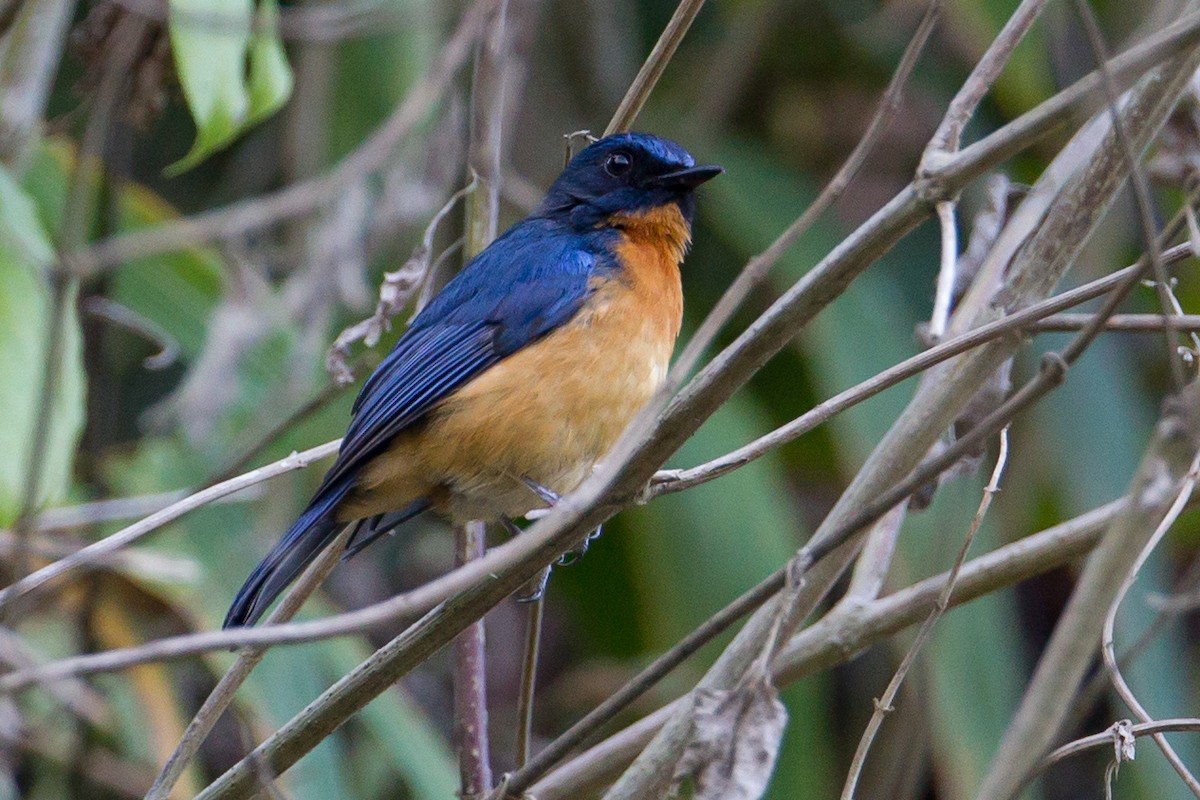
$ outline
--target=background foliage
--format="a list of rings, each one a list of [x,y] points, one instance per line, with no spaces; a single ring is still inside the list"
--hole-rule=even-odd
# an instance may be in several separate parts
[[[0,45],[0,293],[0,524],[11,525],[20,513],[53,289],[44,266],[65,240],[62,221],[72,179],[96,191],[84,228],[92,240],[233,202],[324,172],[362,143],[428,69],[461,8],[428,1],[282,3],[283,27],[273,27],[274,4],[235,0],[171,0],[171,11],[215,12],[239,34],[183,24],[155,31],[136,61],[135,97],[119,110],[99,170],[77,161],[78,145],[116,19],[135,13],[162,20],[158,2],[26,0]],[[177,491],[339,436],[354,392],[329,391],[323,356],[335,333],[369,313],[380,276],[407,259],[433,213],[465,179],[468,69],[385,167],[315,213],[215,247],[136,259],[83,282],[63,331],[64,351],[40,491],[49,508]],[[924,6],[829,0],[713,0],[702,12],[637,123],[728,169],[701,193],[693,251],[683,270],[689,326],[699,321],[743,264],[800,213],[858,139]],[[786,560],[808,535],[909,398],[907,382],[726,478],[621,514],[579,564],[553,572],[535,730],[549,738],[602,699],[652,657]],[[871,755],[861,797],[963,798],[979,784],[1074,578],[1064,568],[951,612],[939,626]],[[44,658],[125,645],[174,632],[217,627],[245,574],[303,505],[321,473],[307,469],[183,518],[122,559],[21,609],[14,629]],[[976,548],[1006,543],[1122,495],[1139,461],[1167,384],[1160,340],[1145,334],[1107,334],[1051,398],[1017,421],[1006,479]],[[523,216],[562,165],[564,132],[602,128],[674,7],[659,0],[509,0],[518,59],[503,123],[501,227]],[[79,715],[36,692],[22,697],[4,761],[9,795],[39,800],[141,796],[229,657],[224,654],[96,678]],[[687,467],[728,451],[919,349],[913,327],[928,318],[937,266],[937,229],[926,224],[879,262],[690,440],[671,463]],[[450,743],[449,661],[441,655],[370,706],[281,780],[287,798],[451,798],[458,784]],[[738,330],[908,180],[951,95],[1016,4],[1010,0],[950,0],[886,139],[833,212],[790,251],[729,329]],[[904,635],[783,692],[791,719],[769,798],[835,797],[871,707],[910,640]],[[189,797],[396,631],[383,629],[363,637],[271,651],[176,792]],[[1079,22],[1065,5],[1052,4],[990,94],[968,136],[994,129],[1092,68]],[[443,524],[425,519],[338,568],[308,615],[361,606],[446,571],[452,543]],[[898,587],[948,568],[975,507],[984,477],[958,479],[907,520],[891,581]],[[1193,615],[1165,625],[1127,672],[1144,703],[1158,716],[1189,716],[1198,704]],[[508,603],[487,618],[492,740],[497,771],[510,767],[523,614]],[[1189,515],[1139,582],[1118,625],[1118,642],[1130,643],[1154,615],[1146,597],[1168,591],[1194,554],[1200,519]],[[1123,202],[1072,273],[1077,283],[1132,262],[1142,247],[1130,207]],[[32,540],[35,564],[119,527],[90,507],[80,524],[46,511]],[[1156,750],[1148,746],[1119,775],[1121,798],[1188,796]],[[1105,754],[1057,767],[1033,797],[1102,798]],[[1131,34],[1154,4],[1099,4],[1110,42]],[[691,685],[717,651],[711,647],[637,706],[647,712]],[[1033,179],[1064,139],[1046,141],[1006,166],[1015,180]],[[1098,731],[1123,714],[1103,701],[1076,721],[1077,733]],[[46,103],[30,127],[10,100],[41,91]],[[1200,284],[1185,268],[1178,291],[1185,309],[1198,307]],[[22,65],[41,57],[52,81],[32,86]],[[1173,738],[1186,763],[1200,764],[1200,740]],[[457,213],[438,235],[439,250],[460,235]],[[323,402],[278,433],[275,427],[317,396]],[[1153,311],[1153,295],[1144,289],[1130,305]],[[155,370],[145,359],[169,350]]]

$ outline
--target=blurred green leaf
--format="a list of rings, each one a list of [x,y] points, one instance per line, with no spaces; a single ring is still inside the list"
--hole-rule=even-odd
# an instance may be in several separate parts
[[[257,123],[277,111],[290,97],[293,87],[293,77],[278,30],[279,16],[277,0],[261,0],[258,11],[258,18],[252,37],[249,54],[249,79],[250,107],[247,125]]]
[[[196,165],[213,153],[225,147],[244,130],[277,110],[290,97],[292,77],[277,29],[278,13],[274,0],[265,0],[258,11],[258,26],[254,25],[253,0],[170,0],[170,37],[176,68],[185,98],[197,129],[196,138],[188,154],[167,169],[168,175],[176,175]]]
[[[20,511],[47,358],[47,337],[51,299],[43,265],[53,262],[53,250],[31,199],[6,170],[0,167],[0,404],[5,412],[5,424],[0,427],[0,451],[6,455],[0,462],[0,525],[10,524]],[[85,388],[79,323],[71,298],[62,319],[62,358],[49,420],[38,504],[62,497],[70,480],[76,442],[83,426]]]

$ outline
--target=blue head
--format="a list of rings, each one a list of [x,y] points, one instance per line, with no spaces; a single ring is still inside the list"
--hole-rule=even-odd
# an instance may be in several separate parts
[[[675,142],[645,133],[623,133],[608,136],[593,143],[574,157],[552,185],[536,213],[541,216],[564,217],[580,228],[592,228],[614,214],[636,213],[675,203],[690,224],[694,208],[693,189],[724,171],[720,166],[696,166],[693,157]]]

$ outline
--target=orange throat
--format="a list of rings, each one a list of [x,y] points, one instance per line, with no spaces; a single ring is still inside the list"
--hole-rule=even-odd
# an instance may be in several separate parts
[[[613,214],[608,221],[609,225],[623,232],[631,244],[661,248],[676,267],[681,263],[687,252],[691,239],[691,227],[676,203],[669,203],[642,211]]]

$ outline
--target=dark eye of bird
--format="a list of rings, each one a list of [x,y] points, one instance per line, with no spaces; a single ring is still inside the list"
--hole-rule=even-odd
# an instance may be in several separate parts
[[[628,173],[632,165],[632,161],[629,155],[621,152],[617,152],[609,155],[605,162],[605,169],[608,174],[614,177],[620,177]]]

